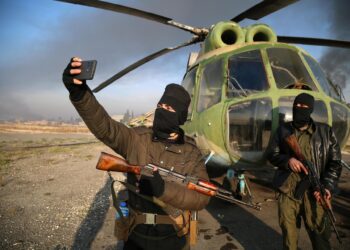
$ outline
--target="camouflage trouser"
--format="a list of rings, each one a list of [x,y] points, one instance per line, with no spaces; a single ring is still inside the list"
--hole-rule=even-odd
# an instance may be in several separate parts
[[[287,249],[296,250],[298,243],[298,235],[301,224],[301,219],[303,219],[305,227],[312,243],[313,249],[322,250],[331,249],[329,239],[331,234],[330,225],[322,207],[315,200],[307,191],[302,201],[299,201],[292,198],[286,194],[281,193],[278,202],[279,222],[283,235],[283,249]]]

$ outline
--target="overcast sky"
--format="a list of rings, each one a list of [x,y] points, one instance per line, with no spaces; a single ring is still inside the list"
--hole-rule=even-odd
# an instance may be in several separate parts
[[[48,0],[0,0],[0,120],[18,118],[69,118],[78,116],[68,99],[68,95],[61,81],[62,72],[71,57],[77,54],[84,59],[97,59],[98,65],[94,80],[88,83],[92,88],[125,67],[137,60],[162,48],[178,45],[192,37],[189,33],[158,23],[123,14]],[[97,98],[105,107],[110,114],[124,113],[127,108],[137,114],[148,111],[154,107],[167,83],[180,82],[185,72],[188,52],[198,50],[198,46],[194,45],[159,58],[130,73],[97,94]],[[259,21],[269,25],[280,35],[303,36],[350,40],[349,27],[350,19],[346,11],[350,10],[350,5],[347,0],[324,1],[320,0],[303,0]],[[193,26],[208,27],[216,22],[230,19],[260,1],[254,0],[176,0],[122,0],[114,2],[169,17],[179,22]],[[309,46],[303,46],[311,55],[318,59],[327,54],[328,48]],[[344,57],[345,69],[349,69],[349,50],[337,49],[336,52]],[[346,98],[350,101],[350,87],[344,89]],[[240,24],[246,26],[254,22],[245,21]]]

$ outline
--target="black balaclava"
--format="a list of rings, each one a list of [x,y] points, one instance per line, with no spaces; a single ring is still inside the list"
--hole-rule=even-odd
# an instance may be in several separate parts
[[[308,94],[304,93],[302,93],[297,96],[294,101],[293,106],[293,123],[294,127],[298,128],[298,129],[310,123],[311,119],[311,113],[313,112],[314,104],[314,97]],[[303,104],[308,106],[310,108],[297,107],[296,105],[298,104]]]
[[[178,142],[183,142],[183,136],[184,134],[182,130],[179,126],[185,123],[186,119],[187,119],[188,109],[191,100],[190,96],[186,90],[180,85],[172,83],[172,84],[167,85],[163,94],[163,95],[157,104],[166,104],[172,107],[176,112],[171,112],[166,110],[162,108],[157,108],[155,112],[153,127],[154,138],[162,140],[168,140],[170,134],[174,132],[180,135]]]

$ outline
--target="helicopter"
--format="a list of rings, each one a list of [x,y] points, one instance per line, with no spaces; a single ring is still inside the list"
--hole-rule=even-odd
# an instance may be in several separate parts
[[[350,134],[350,106],[347,104],[340,88],[329,80],[317,61],[305,50],[292,44],[301,44],[350,48],[350,42],[326,39],[301,37],[279,36],[266,24],[256,24],[246,27],[240,27],[239,22],[245,19],[258,20],[299,0],[266,0],[259,3],[228,21],[219,22],[208,28],[198,28],[180,23],[170,18],[133,8],[113,3],[94,0],[56,0],[61,2],[72,3],[135,16],[167,25],[192,33],[192,39],[177,46],[162,49],[135,62],[96,87],[92,92],[98,92],[129,72],[146,63],[165,54],[193,44],[200,43],[200,51],[189,55],[186,72],[181,85],[192,95],[187,120],[183,127],[187,135],[192,137],[201,151],[206,157],[206,165],[211,168],[225,170],[227,179],[232,180],[235,176],[239,178],[238,192],[242,194],[250,193],[244,173],[246,171],[257,171],[274,168],[266,163],[264,153],[272,136],[280,123],[292,120],[292,106],[295,96],[305,91],[316,98],[312,117],[314,121],[325,123],[332,126],[339,143],[343,149]],[[130,122],[132,126],[152,124],[152,111]]]

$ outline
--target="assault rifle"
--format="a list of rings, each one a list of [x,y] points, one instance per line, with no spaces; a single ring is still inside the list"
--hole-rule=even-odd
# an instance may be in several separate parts
[[[221,188],[208,181],[191,176],[183,175],[173,171],[173,169],[166,169],[152,164],[148,164],[144,166],[136,166],[128,164],[125,160],[116,156],[103,152],[102,151],[96,167],[97,169],[107,171],[114,171],[118,172],[131,173],[137,175],[148,174],[152,173],[154,168],[157,167],[159,172],[161,176],[166,177],[171,177],[187,185],[187,188],[208,196],[215,197],[227,201],[227,202],[241,204],[257,210],[261,210],[260,205],[256,204],[247,203],[237,199],[233,197],[232,193],[229,191]]]
[[[297,159],[302,162],[308,172],[307,176],[308,176],[307,182],[302,180],[298,185],[302,187],[302,191],[300,190],[295,190],[299,193],[303,193],[304,194],[307,189],[311,187],[313,191],[319,191],[321,197],[320,202],[336,234],[336,236],[339,242],[342,243],[338,232],[335,226],[336,219],[332,210],[330,200],[325,199],[326,195],[326,191],[324,185],[320,181],[318,176],[316,172],[314,164],[306,159],[302,153],[301,149],[298,143],[296,136],[293,134],[285,138],[286,142],[290,148],[294,153]]]

